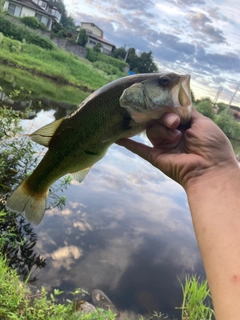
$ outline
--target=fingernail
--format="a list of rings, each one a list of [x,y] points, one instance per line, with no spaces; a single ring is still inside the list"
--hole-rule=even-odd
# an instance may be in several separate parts
[[[175,129],[173,130],[169,130],[168,133],[171,137],[177,137],[181,132],[179,130]]]

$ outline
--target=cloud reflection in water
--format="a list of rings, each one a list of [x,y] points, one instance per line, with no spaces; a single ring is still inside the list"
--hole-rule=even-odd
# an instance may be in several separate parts
[[[47,258],[47,266],[38,276],[40,285],[44,285],[50,290],[57,286],[67,291],[72,291],[77,287],[81,287],[91,291],[96,288],[103,290],[119,308],[144,313],[150,310],[158,310],[176,315],[180,314],[173,308],[181,304],[181,289],[177,276],[183,281],[185,273],[194,273],[203,274],[203,269],[192,226],[186,196],[183,189],[145,161],[118,146],[114,145],[109,150],[105,158],[94,166],[82,184],[74,181],[64,194],[68,197],[66,207],[61,211],[54,209],[47,211],[42,223],[35,228],[39,239],[37,247],[38,252]],[[147,137],[141,136],[138,140],[145,141]]]

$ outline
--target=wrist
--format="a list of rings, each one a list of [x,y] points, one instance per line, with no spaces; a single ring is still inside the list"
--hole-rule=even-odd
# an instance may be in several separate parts
[[[188,196],[195,195],[203,193],[208,193],[209,190],[217,190],[221,186],[231,183],[235,183],[240,184],[240,168],[238,163],[236,159],[230,159],[227,161],[221,162],[209,168],[203,168],[194,171],[185,176],[185,180],[183,186]]]

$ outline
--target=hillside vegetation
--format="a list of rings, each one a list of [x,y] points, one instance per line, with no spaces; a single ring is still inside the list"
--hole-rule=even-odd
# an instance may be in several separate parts
[[[111,81],[115,79],[127,75],[123,71],[125,64],[118,60],[107,56],[101,53],[98,54],[98,60],[96,60],[92,63],[86,59],[81,58],[56,47],[51,50],[47,50],[36,45],[11,39],[6,37],[2,34],[0,34],[0,62],[3,64],[8,65],[27,70],[29,72],[50,78],[58,82],[77,86],[89,92],[93,91]],[[113,70],[113,74],[109,74],[109,70]]]

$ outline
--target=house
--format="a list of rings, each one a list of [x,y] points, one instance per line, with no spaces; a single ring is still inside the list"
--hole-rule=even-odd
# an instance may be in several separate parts
[[[104,52],[102,53],[111,54],[115,47],[116,46],[112,44],[105,39],[104,38],[103,30],[102,30],[93,23],[89,22],[82,22],[81,24],[81,28],[84,29],[86,29],[88,36],[88,41],[86,45],[88,47],[93,48],[96,44],[100,43],[101,45],[101,51]]]
[[[52,27],[54,22],[59,22],[61,18],[61,15],[57,8],[52,5],[48,0],[6,0],[4,3],[4,9],[8,10],[11,15],[19,17],[32,16],[37,18],[39,22],[42,22],[50,31]]]

